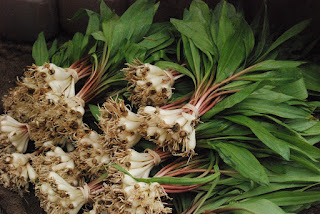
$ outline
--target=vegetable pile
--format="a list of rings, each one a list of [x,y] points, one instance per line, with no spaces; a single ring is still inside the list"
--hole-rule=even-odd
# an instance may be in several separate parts
[[[271,213],[296,213],[320,202],[320,151],[316,145],[320,140],[319,106],[320,86],[318,79],[320,67],[297,57],[291,60],[288,47],[283,46],[307,27],[310,21],[302,21],[280,35],[270,34],[266,8],[251,24],[247,23],[242,12],[226,1],[222,1],[212,10],[203,1],[193,1],[189,9],[185,11],[182,20],[172,18],[169,23],[153,23],[153,17],[159,5],[152,0],[138,0],[120,17],[112,12],[102,0],[99,13],[84,9],[78,12],[74,19],[86,14],[89,18],[86,34],[76,33],[72,39],[58,47],[56,39],[49,50],[42,32],[33,47],[34,62],[3,99],[5,114],[0,116],[0,185],[22,194],[33,188],[42,208],[48,213],[158,213]]]

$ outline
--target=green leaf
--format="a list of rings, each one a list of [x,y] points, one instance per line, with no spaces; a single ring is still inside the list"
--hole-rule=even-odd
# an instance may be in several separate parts
[[[217,46],[217,47],[220,53],[226,41],[229,40],[234,33],[236,28],[235,27],[233,21],[239,17],[233,5],[225,1],[221,1],[215,8],[212,15],[211,26],[211,34],[214,42]]]
[[[165,42],[171,38],[170,34],[169,33],[165,31],[161,31],[154,34],[150,35],[146,37],[144,37],[144,41],[143,39],[139,44],[139,45],[148,49],[152,49],[155,48]]]
[[[147,49],[143,47],[138,44],[132,43],[129,47],[125,52],[125,56],[127,64],[128,63],[132,63],[133,60],[138,59],[143,62],[147,51]]]
[[[218,83],[230,76],[230,75],[236,71],[245,58],[246,53],[244,44],[242,38],[241,31],[238,30],[236,34],[231,39],[227,40],[220,53],[220,55],[218,63],[217,73],[215,83]]]
[[[99,0],[100,2],[100,19],[102,23],[104,20],[108,20],[113,16],[118,16],[105,4],[104,0]]]
[[[49,62],[49,54],[46,43],[45,39],[44,34],[42,31],[41,33],[39,33],[38,37],[33,46],[32,51],[32,56],[35,61],[35,64],[39,66],[42,66],[44,63]]]
[[[274,192],[280,190],[293,188],[298,187],[305,186],[305,184],[299,184],[273,183],[268,184],[270,185],[264,186],[259,186],[248,191],[243,194],[242,194],[235,198],[235,200],[239,200],[249,198],[255,197],[261,195],[268,193]]]
[[[101,116],[100,112],[99,107],[95,105],[89,104],[89,108],[92,114],[97,121],[99,121],[99,119]]]
[[[267,39],[267,38],[269,31],[269,27],[267,7],[266,1],[264,4],[265,11],[264,9],[264,17],[261,31],[260,32],[259,39],[256,46],[255,51],[253,55],[253,60],[255,60],[260,56],[264,49]]]
[[[88,14],[89,16],[89,20],[86,31],[86,35],[90,35],[95,32],[98,31],[99,31],[100,22],[98,14],[94,13]]]
[[[295,36],[305,29],[309,24],[310,24],[311,20],[305,20],[295,25],[282,34],[267,50],[263,55],[256,60],[258,62],[264,59],[270,52],[274,50],[280,45],[289,39]]]
[[[233,116],[228,116],[224,117],[224,118],[236,123],[247,127],[251,129],[251,130],[265,145],[278,154],[282,156],[285,160],[289,160],[290,156],[290,150],[288,144],[284,141],[279,139],[274,136],[265,128],[258,123],[248,117],[240,115],[235,115]]]
[[[163,69],[173,69],[179,72],[188,76],[193,80],[193,81],[195,85],[196,81],[193,75],[189,70],[182,66],[178,64],[172,62],[164,61],[160,61],[155,64],[155,65]]]
[[[320,192],[318,191],[309,191],[305,192],[295,191],[280,191],[282,192],[277,192],[257,197],[260,199],[267,199],[279,206],[287,206],[294,205],[311,203],[318,202],[320,199]]]
[[[291,83],[287,83],[286,85],[280,85],[273,90],[287,95],[292,96],[298,99],[303,100],[307,98],[308,96],[307,88],[306,87],[303,78]]]
[[[299,132],[302,132],[312,127],[317,124],[317,122],[316,120],[304,119],[289,119],[284,122],[287,124],[293,129]]]
[[[320,135],[320,121],[317,121],[317,123],[315,125],[308,129],[302,132],[301,134],[304,136]]]
[[[91,34],[94,38],[95,39],[99,41],[102,41],[107,42],[107,41],[106,37],[105,37],[103,32],[99,31],[95,32],[94,32]]]
[[[320,92],[320,77],[319,79],[320,73],[320,66],[315,64],[310,64],[305,66],[304,66],[301,68],[302,72],[305,82],[307,89],[315,91]]]
[[[277,92],[270,90],[265,87],[265,88],[260,89],[254,92],[250,97],[251,98],[256,99],[260,99],[262,96],[264,100],[273,101],[275,103],[282,103],[287,101],[293,99],[293,97],[282,93]]]
[[[299,118],[304,119],[312,117],[309,113],[300,108],[295,107],[284,103],[279,103],[267,100],[261,99],[257,99],[249,98],[234,106],[230,111],[237,110],[252,110],[258,113],[269,114],[275,115],[280,117],[294,119]]]
[[[305,63],[306,62],[296,61],[292,61],[274,60],[266,60],[264,61],[259,63],[255,65],[254,64],[254,68],[250,69],[250,72],[255,71],[260,71],[275,70],[287,68],[295,68]]]
[[[59,40],[55,39],[52,44],[51,47],[48,52],[49,56],[50,59],[57,50],[58,42],[58,41]]]
[[[233,213],[240,214],[249,214],[247,213],[256,214],[286,214],[283,210],[270,200],[262,199],[250,199],[252,200],[248,200],[236,203],[231,203],[230,205],[224,206],[223,207],[212,210],[213,213],[217,213],[227,211],[233,211]]]
[[[217,150],[220,156],[224,162],[236,170],[242,175],[247,178],[261,184],[265,185],[269,183],[267,175],[263,167],[251,152],[244,148],[239,147],[234,145],[223,142],[214,141],[207,144],[211,145],[215,150]]]
[[[153,17],[160,3],[154,4],[154,0],[150,1],[151,0],[138,0],[133,4],[132,4],[120,18],[116,24],[113,31],[113,36],[111,48],[112,52],[112,55],[115,55],[117,51],[120,47],[125,46],[125,41],[129,41],[135,43],[139,42],[142,38],[149,30],[153,21]]]
[[[102,22],[102,28],[104,36],[104,38],[108,45],[110,47],[112,43],[113,37],[113,32],[116,25],[119,19],[119,18],[114,16],[114,17],[111,18]]]
[[[199,22],[192,21],[188,21],[173,19],[173,17],[170,21],[176,28],[179,32],[193,41],[194,45],[198,48],[203,52],[208,52],[212,54],[212,55],[216,55],[214,45],[211,39],[206,30],[205,26],[204,26]]]
[[[73,48],[73,53],[71,59],[72,63],[80,59],[81,55],[82,44],[84,36],[82,33],[76,32],[72,40]]]
[[[209,119],[218,113],[224,110],[232,107],[238,103],[239,103],[245,99],[256,90],[262,87],[264,83],[260,82],[256,82],[256,83],[250,85],[246,87],[240,91],[230,96],[229,96],[217,104],[200,118],[203,120],[205,120]]]

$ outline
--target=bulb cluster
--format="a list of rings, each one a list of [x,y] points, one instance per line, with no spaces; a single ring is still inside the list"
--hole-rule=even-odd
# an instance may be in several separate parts
[[[133,179],[127,175],[124,175],[123,184],[123,190],[125,197],[127,205],[128,206],[124,209],[124,213],[133,213],[140,214],[151,213],[158,214],[167,213],[171,213],[171,208],[165,207],[163,201],[161,200],[163,197],[167,197],[167,195],[162,188],[159,183],[154,182],[150,183],[138,182]]]
[[[80,182],[81,178],[81,173],[77,166],[76,168],[75,162],[72,156],[72,153],[67,153],[63,151],[61,147],[52,146],[51,149],[44,154],[43,153],[35,156],[32,159],[32,163],[38,175],[40,180],[45,180],[50,172],[55,172],[69,183],[73,185],[73,186],[77,186]]]
[[[50,63],[46,63],[42,66],[34,66],[36,65],[31,66],[29,70],[23,79],[23,83],[27,86],[31,88],[39,88],[37,87],[45,88],[49,88],[53,91],[58,94],[62,94],[66,97],[75,97],[75,84],[78,80],[78,75],[76,70],[69,68],[64,69],[64,68],[59,67],[54,64]]]
[[[76,163],[78,169],[79,169],[84,173],[88,175],[91,179],[98,177],[105,172],[104,166],[110,163],[111,159],[110,156],[103,147],[103,137],[94,131],[90,131],[90,132],[81,138],[76,144],[76,149],[73,153],[74,159]]]
[[[86,202],[84,191],[77,187],[71,185],[55,172],[50,172],[46,178],[40,179],[36,186],[36,193],[40,200],[40,204],[43,209],[48,213],[55,214],[69,213],[70,214],[77,214],[82,207]]]
[[[129,149],[126,151],[127,153],[121,161],[120,159],[120,164],[123,165],[132,176],[138,178],[148,178],[151,170],[154,166],[156,166],[160,164],[161,160],[160,156],[154,151],[150,149],[147,149],[145,153],[140,153],[132,149]]]
[[[105,135],[107,139],[106,142],[106,148],[115,148],[119,147],[130,148],[134,146],[141,139],[141,135],[139,134],[138,129],[141,124],[141,119],[139,116],[128,109],[125,104],[124,101],[119,99],[118,102],[110,98],[105,102],[100,110],[101,115],[99,124]]]
[[[194,154],[194,150],[196,145],[195,128],[198,120],[195,114],[186,113],[183,108],[179,109],[171,110],[165,110],[160,108],[149,106],[139,108],[139,114],[143,116],[144,120],[142,124],[140,129],[141,135],[155,143],[159,146],[168,150],[174,155],[185,156],[189,156]]]
[[[129,68],[122,69],[125,73],[127,81],[131,83],[131,95],[128,99],[136,106],[144,106],[148,105],[159,106],[163,105],[171,98],[172,94],[172,87],[174,83],[174,79],[172,75],[169,71],[163,70],[156,66],[152,65],[148,63],[144,64],[137,60],[132,64],[127,64]]]
[[[27,124],[28,130],[28,134],[31,140],[35,141],[36,147],[41,147],[43,142],[50,141],[56,143],[60,142],[63,138],[72,138],[78,131],[82,132],[84,128],[84,124],[82,122],[82,117],[84,113],[84,103],[80,98],[75,96],[74,86],[77,79],[77,72],[72,69],[65,69],[58,67],[53,64],[46,63],[42,66],[32,66],[29,70],[25,72],[25,76],[16,88],[10,90],[9,95],[4,97],[4,108],[7,114],[19,122]],[[25,148],[19,150],[19,152],[24,152]]]
[[[7,154],[3,156],[0,157],[0,184],[1,184],[6,188],[16,191],[20,192],[21,191],[28,191],[29,183],[30,182],[35,182],[36,178],[38,177],[36,172],[32,166],[31,167],[30,162],[31,154],[30,154],[11,153],[13,154]]]
[[[29,134],[27,124],[21,123],[12,118],[11,116],[7,115],[1,115],[0,118],[0,137],[1,141],[0,146],[0,150],[4,150],[4,152],[9,153],[11,153],[15,151],[22,153],[26,151],[28,144],[29,138]]]

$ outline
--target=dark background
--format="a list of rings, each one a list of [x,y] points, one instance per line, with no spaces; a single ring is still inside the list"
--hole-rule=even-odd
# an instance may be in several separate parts
[[[17,77],[21,75],[26,67],[32,64],[33,61],[31,53],[33,44],[39,32],[44,31],[47,39],[51,39],[57,37],[60,41],[64,41],[71,37],[74,32],[81,31],[85,31],[87,23],[85,18],[75,22],[68,21],[79,8],[86,8],[97,11],[99,10],[99,6],[98,1],[94,0],[0,0],[0,97],[6,94],[10,87],[14,87]],[[281,31],[286,29],[300,21],[305,19],[312,18],[312,23],[307,32],[312,34],[312,38],[318,38],[320,35],[320,0],[269,0],[268,4],[269,18],[272,29]],[[39,207],[39,203],[32,193],[28,194],[22,197],[5,189],[0,186],[0,214],[4,210],[8,214],[39,214],[43,212]],[[170,17],[182,18],[183,9],[189,7],[191,0],[161,0],[159,9],[155,17],[155,21],[168,21]],[[232,2],[241,5],[244,9],[249,22],[257,13],[264,0],[229,0]],[[120,15],[135,1],[133,0],[106,0],[104,1]],[[316,214],[320,213],[320,209],[314,207],[304,212],[305,213]],[[206,0],[205,2],[211,7],[217,4],[218,0]]]

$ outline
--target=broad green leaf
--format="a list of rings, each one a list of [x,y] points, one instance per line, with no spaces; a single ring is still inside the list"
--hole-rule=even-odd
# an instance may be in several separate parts
[[[316,120],[304,119],[289,119],[284,122],[287,124],[293,129],[299,132],[302,132],[312,127],[317,124],[317,122]]]
[[[196,130],[197,136],[204,136],[207,134],[213,134],[218,133],[230,126],[232,123],[232,122],[225,120],[217,119],[217,120],[201,123],[197,126]]]
[[[220,55],[218,63],[216,78],[215,83],[218,83],[225,79],[235,72],[238,68],[245,58],[246,53],[244,44],[242,38],[242,33],[239,29],[234,36],[228,40],[227,40],[222,49],[220,53],[219,52]]]
[[[320,73],[320,66],[315,64],[309,64],[311,65],[306,65],[301,68],[302,72],[305,82],[307,89],[315,91],[320,92],[320,77],[319,79]]]
[[[289,39],[295,36],[305,29],[310,23],[311,20],[305,20],[295,25],[282,34],[266,51],[262,56],[257,59],[257,63],[258,62],[264,59],[268,54],[274,50],[280,45]]]
[[[230,166],[238,171],[243,176],[260,184],[264,184],[265,185],[269,183],[267,175],[264,169],[259,162],[254,156],[251,152],[243,148],[230,144],[223,142],[216,141],[212,141],[208,143],[216,150],[217,150],[220,156],[224,162]]]
[[[145,55],[147,51],[147,49],[143,47],[138,44],[133,43],[131,44],[130,44],[128,49],[126,49],[125,54],[126,62],[131,63],[134,61],[132,60],[139,59],[140,61],[144,61]]]
[[[98,14],[94,13],[90,13],[92,14],[87,14],[89,15],[89,19],[86,31],[86,35],[90,35],[95,32],[98,31],[99,31],[100,22]]]
[[[289,72],[288,71],[287,69],[282,69],[280,70],[273,71],[254,73],[249,73],[239,77],[238,80],[241,81],[262,81],[267,85],[269,85],[269,88],[272,87],[284,85],[295,81],[299,79],[301,79],[301,73],[294,69]]]
[[[276,159],[272,165],[273,166],[277,166],[282,168],[282,172],[273,173],[269,172],[268,174],[269,176],[270,182],[283,183],[291,183],[289,184],[296,183],[303,183],[301,184],[310,183],[318,183],[320,182],[320,178],[319,174],[314,172],[299,164],[295,162],[286,162],[279,160]],[[265,163],[263,160],[262,164],[265,165]]]
[[[287,95],[292,96],[298,99],[303,100],[307,98],[308,96],[307,87],[306,89],[305,83],[303,79],[303,78],[300,79],[296,81],[291,83],[287,83],[286,85],[278,86],[273,90]]]
[[[275,152],[283,157],[284,159],[289,160],[290,154],[290,150],[288,144],[284,141],[279,139],[274,136],[266,129],[258,123],[256,122],[252,119],[251,118],[240,115],[235,115],[233,116],[229,116],[223,117],[226,119],[239,124],[247,127],[251,129],[251,130],[264,144]]]
[[[252,69],[250,69],[250,72],[255,71],[260,71],[275,70],[289,68],[295,68],[305,63],[306,62],[296,61],[291,61],[273,60],[266,60],[264,61],[254,65]]]
[[[179,72],[188,76],[193,80],[193,81],[195,85],[196,81],[193,75],[189,70],[182,66],[178,64],[172,62],[164,61],[160,61],[155,64],[155,65],[163,69],[173,69]]]
[[[256,90],[264,86],[262,82],[257,82],[253,84],[250,84],[252,85],[246,87],[238,92],[234,94],[229,96],[217,104],[215,106],[202,116],[202,119],[205,120],[209,119],[218,113],[224,110],[232,107],[238,103],[239,103],[245,99]]]
[[[292,145],[293,145],[299,148],[308,154],[308,156],[312,156],[309,158],[314,159],[319,159],[320,157],[320,149],[309,144],[306,139],[302,138],[304,137],[293,136],[285,132],[273,132],[272,130],[272,132],[276,137],[286,141]]]
[[[270,183],[269,185],[265,186],[259,186],[250,190],[239,196],[234,199],[239,200],[254,197],[268,193],[274,192],[280,190],[293,188],[297,187],[304,186],[304,184],[289,184],[283,183],[285,184],[279,183]]]
[[[261,199],[250,199],[252,200],[248,200],[236,203],[232,203],[229,205],[225,206],[213,210],[212,209],[213,213],[217,213],[225,211],[233,211],[233,213],[238,214],[272,214],[285,214],[285,212],[271,200]]]
[[[202,51],[212,53],[210,54],[215,55],[215,51],[214,45],[205,28],[200,22],[190,21],[188,21],[173,19],[174,18],[170,19],[171,22],[176,28],[180,33],[191,39],[196,46]]]
[[[234,33],[235,31],[235,27],[233,21],[235,19],[239,18],[239,17],[233,5],[225,1],[221,1],[215,8],[212,15],[211,28],[211,33],[213,40],[217,46],[217,47],[220,53],[222,49],[227,40],[229,40]]]
[[[161,31],[154,34],[150,35],[146,37],[144,37],[144,41],[143,39],[139,44],[139,45],[148,49],[152,49],[160,45],[170,39],[171,37],[169,33],[165,31]]]
[[[267,39],[267,37],[269,33],[269,23],[268,19],[267,6],[266,2],[264,2],[264,16],[263,20],[262,29],[260,30],[259,39],[257,42],[257,43],[254,54],[253,55],[253,60],[255,60],[260,56],[263,51],[264,50]]]
[[[103,22],[104,20],[108,20],[113,16],[117,16],[106,4],[104,1],[105,0],[99,0],[100,2],[100,21]]]
[[[320,135],[320,121],[317,121],[317,123],[315,125],[308,129],[302,132],[301,135],[305,136]]]
[[[102,22],[102,29],[104,36],[104,38],[110,48],[112,42],[113,36],[113,30],[119,18],[114,16],[114,17],[111,18]]]
[[[99,107],[95,105],[89,104],[89,108],[92,114],[97,121],[101,120],[99,119],[101,115],[100,112]]]
[[[318,191],[308,191],[304,192],[294,191],[280,191],[282,192],[277,192],[257,197],[260,199],[266,199],[271,201],[277,205],[280,206],[287,206],[294,205],[311,203],[318,202],[320,199],[320,192]]]
[[[260,99],[262,96],[264,100],[273,101],[275,103],[280,103],[285,102],[289,100],[293,99],[293,97],[282,93],[276,92],[266,88],[263,88],[256,91],[250,95],[250,98],[255,99]]]
[[[210,10],[207,4],[202,1],[193,1],[190,6],[190,9],[189,9],[191,17],[193,21],[198,21],[204,24],[205,25],[209,25],[210,15]]]
[[[280,117],[294,119],[299,118],[303,119],[310,118],[311,115],[307,112],[300,108],[295,107],[284,103],[279,103],[268,100],[248,98],[242,102],[234,106],[230,111],[235,110],[240,110],[244,109],[247,110],[252,110],[258,113],[269,114],[275,115]]]
[[[49,55],[46,42],[45,37],[43,32],[39,33],[38,37],[33,46],[32,51],[32,56],[35,61],[35,64],[39,66],[42,66],[44,63],[49,62]]]
[[[91,34],[95,40],[107,42],[107,40],[103,33],[104,32],[98,31],[96,32],[94,32]]]
[[[84,37],[82,33],[76,32],[72,40],[73,46],[73,53],[71,59],[71,63],[72,63],[80,59],[81,55],[82,44],[83,40]]]
[[[316,173],[320,174],[320,171],[319,164],[313,162],[303,156],[301,156],[305,154],[298,154],[297,152],[295,155],[293,151],[290,157],[290,159],[295,161],[299,163],[306,168]]]
[[[59,40],[55,39],[52,44],[50,49],[48,51],[49,58],[51,58],[53,55],[54,54],[56,53],[58,46],[58,41]]]
[[[160,3],[154,4],[154,0],[151,1],[147,0],[138,0],[133,4],[132,4],[120,18],[116,24],[113,31],[113,36],[111,48],[112,52],[114,56],[119,48],[125,46],[126,41],[129,41],[135,43],[139,42],[142,38],[149,30],[153,21],[153,17]]]

